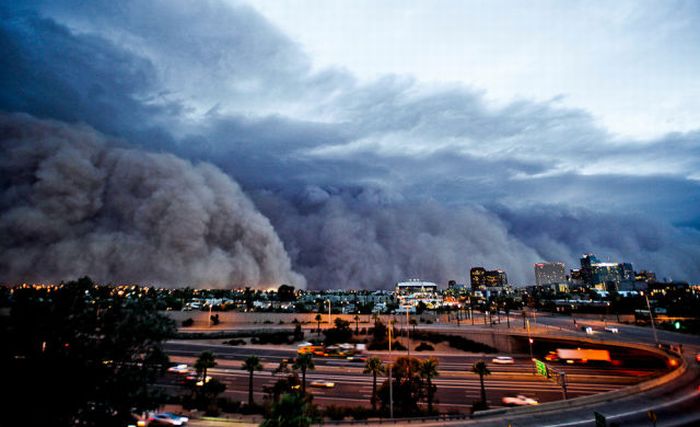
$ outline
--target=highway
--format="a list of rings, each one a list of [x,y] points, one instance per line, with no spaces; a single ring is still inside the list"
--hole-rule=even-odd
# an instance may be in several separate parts
[[[239,369],[243,359],[254,354],[261,358],[265,371],[255,373],[254,396],[260,402],[263,397],[263,386],[271,386],[276,379],[271,373],[282,359],[292,359],[295,355],[294,350],[284,349],[237,347],[199,343],[195,341],[178,341],[167,343],[166,349],[173,362],[193,364],[198,354],[205,350],[214,351],[220,366],[209,372],[227,385],[226,395],[231,398],[246,401],[248,389],[248,373]],[[347,406],[369,405],[372,383],[372,377],[362,373],[363,363],[337,359],[315,357],[316,369],[307,373],[307,381],[326,380],[334,382],[336,386],[331,389],[310,388],[316,403],[322,406],[330,405]],[[499,365],[491,363],[492,354],[483,358],[487,362],[492,373],[485,380],[488,399],[492,407],[500,407],[502,397],[523,394],[543,402],[563,399],[561,386],[534,374],[532,364],[526,356],[516,357],[514,365]],[[455,411],[468,412],[472,402],[479,399],[480,388],[478,376],[470,372],[472,364],[483,359],[479,355],[440,354],[434,356],[439,362],[440,376],[433,381],[437,388],[436,396],[441,412]],[[566,370],[569,382],[568,393],[569,398],[589,395],[613,390],[639,382],[654,375],[656,371],[652,369],[623,369],[601,366],[597,367],[564,365],[559,367]],[[377,353],[386,363],[390,360],[387,352]],[[175,388],[175,376],[171,375],[168,385]],[[429,354],[419,353],[417,357],[428,358]],[[404,354],[395,352],[394,357]]]
[[[694,361],[695,352],[700,352],[700,341],[698,337],[665,331],[656,331],[660,342],[683,346],[688,368],[684,375],[669,383],[644,393],[629,395],[618,395],[611,400],[582,405],[569,400],[563,407],[561,388],[557,384],[532,374],[532,366],[527,355],[515,355],[515,365],[497,365],[489,362],[494,355],[475,355],[467,353],[411,353],[420,358],[432,356],[438,358],[440,375],[436,380],[438,406],[441,412],[468,412],[472,403],[479,398],[479,377],[469,372],[472,364],[483,357],[493,374],[484,378],[489,402],[498,413],[469,420],[426,422],[422,425],[547,426],[554,427],[595,426],[594,411],[606,416],[609,426],[652,425],[648,415],[648,410],[653,410],[659,426],[700,425],[700,368]],[[266,370],[255,374],[255,400],[261,402],[264,396],[261,388],[274,382],[271,372],[282,359],[292,359],[296,354],[290,347],[262,348],[247,346],[235,347],[198,341],[171,341],[165,347],[173,362],[192,364],[200,351],[209,350],[215,353],[220,365],[211,372],[227,385],[226,396],[243,401],[247,399],[247,372],[240,370],[241,361],[252,354],[259,356]],[[554,337],[587,339],[600,344],[619,342],[654,345],[655,340],[651,328],[578,318],[575,326],[570,317],[545,315],[531,323],[533,337]],[[307,372],[307,382],[319,379],[336,382],[335,389],[308,388],[314,395],[314,402],[322,406],[368,406],[371,393],[371,376],[362,373],[362,363],[335,359],[315,358],[316,370]],[[569,380],[569,398],[587,396],[622,389],[661,374],[658,370],[641,368],[592,366],[552,365],[564,369]],[[513,321],[512,328],[507,330],[504,324],[491,326],[448,323],[417,327],[421,329],[468,335],[470,330],[487,329],[499,333],[524,333],[518,322]],[[502,397],[524,394],[549,405],[530,408],[499,409]],[[602,331],[606,325],[618,327],[619,335]],[[177,389],[175,378],[171,377],[165,380],[167,388]],[[594,332],[591,336],[580,330],[581,326],[591,326]],[[389,360],[387,352],[376,352],[385,362]],[[394,351],[394,358],[407,353]]]

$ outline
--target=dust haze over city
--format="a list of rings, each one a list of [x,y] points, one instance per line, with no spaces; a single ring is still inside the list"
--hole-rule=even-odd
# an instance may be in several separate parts
[[[699,10],[694,2],[539,3],[535,9],[514,1],[483,4],[388,2],[278,2],[264,1],[156,2],[6,1],[0,8],[1,91],[0,277],[6,285],[37,282],[54,283],[87,275],[102,283],[141,283],[169,287],[276,287],[285,282],[299,289],[381,289],[415,276],[441,283],[466,280],[472,265],[504,269],[513,285],[533,284],[532,263],[550,260],[576,266],[582,253],[593,251],[604,259],[624,260],[669,279],[691,281],[700,277],[700,197]]]
[[[309,427],[313,425],[541,427],[698,426],[700,415],[700,1],[409,0],[24,0],[0,2],[0,362],[4,395],[0,402],[0,426],[104,427],[213,426]]]

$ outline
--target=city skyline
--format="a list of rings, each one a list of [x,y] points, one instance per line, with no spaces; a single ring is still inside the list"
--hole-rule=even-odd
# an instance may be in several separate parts
[[[277,2],[255,1],[80,3],[71,0],[0,5],[3,64],[0,97],[0,163],[5,173],[0,182],[0,277],[7,283],[68,280],[88,275],[101,282],[145,282],[168,286],[226,287],[233,283],[250,283],[262,289],[276,282],[317,289],[335,284],[369,288],[417,276],[443,284],[452,279],[467,280],[471,265],[504,270],[513,284],[533,282],[532,264],[550,259],[577,266],[580,255],[589,250],[678,280],[695,281],[700,275],[699,107],[693,89],[700,87],[697,34],[700,12],[693,2],[561,4],[543,1],[526,8],[516,2],[448,4],[359,2],[351,7],[337,2]]]

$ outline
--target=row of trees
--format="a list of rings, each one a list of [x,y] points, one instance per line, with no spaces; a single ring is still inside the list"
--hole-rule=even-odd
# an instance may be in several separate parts
[[[432,358],[421,360],[411,357],[399,357],[392,366],[392,374],[394,402],[397,412],[403,415],[412,415],[419,412],[418,403],[425,399],[429,414],[434,413],[435,393],[437,388],[433,383],[433,379],[439,376],[438,366],[439,362]],[[290,370],[286,361],[281,362],[279,367],[275,369],[274,374],[286,374],[284,378],[278,379],[274,386],[265,389],[275,403],[282,395],[301,390],[301,395],[306,396],[306,372],[315,368],[312,356],[308,354],[297,356]],[[364,373],[372,375],[373,380],[372,387],[371,403],[373,412],[377,411],[377,406],[381,401],[382,409],[386,410],[389,405],[389,379],[385,380],[381,387],[378,387],[378,377],[388,374],[388,368],[379,357],[370,357],[365,364]],[[249,394],[248,403],[251,408],[255,405],[253,397],[253,384],[254,372],[263,370],[258,356],[250,356],[242,363],[242,369],[249,372]],[[481,394],[481,400],[478,405],[481,408],[486,407],[486,395],[484,381],[484,376],[491,374],[485,362],[480,361],[473,364],[472,371],[480,376]],[[297,372],[302,374],[300,382]]]

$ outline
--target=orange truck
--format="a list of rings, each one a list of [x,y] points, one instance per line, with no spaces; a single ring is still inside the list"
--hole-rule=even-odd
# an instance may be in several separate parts
[[[612,361],[608,350],[584,349],[558,349],[550,353],[544,358],[549,361],[558,361],[570,364],[583,364],[591,362],[605,362],[609,363]]]

